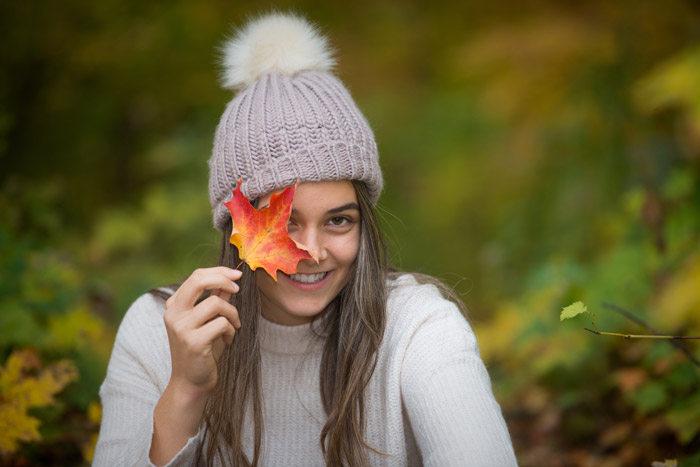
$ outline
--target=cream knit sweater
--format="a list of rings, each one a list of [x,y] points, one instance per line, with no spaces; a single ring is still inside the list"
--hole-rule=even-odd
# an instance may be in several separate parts
[[[411,276],[403,276],[392,285],[387,309],[387,324],[376,367],[366,393],[366,442],[387,456],[369,453],[371,465],[388,466],[420,465],[433,466],[514,466],[516,462],[509,434],[499,407],[493,396],[489,376],[481,359],[473,332],[454,304],[444,299],[434,286],[417,284]],[[100,390],[103,406],[103,419],[94,462],[94,466],[152,466],[148,458],[153,430],[153,410],[169,380],[171,365],[167,335],[163,321],[164,303],[150,295],[143,295],[132,305],[120,326],[105,380]],[[266,466],[323,466],[324,462],[319,440],[325,416],[319,393],[319,371],[323,342],[311,332],[310,326],[281,326],[262,319],[261,325],[264,434],[261,463]],[[176,466],[192,465],[201,430],[168,465]],[[252,429],[243,434],[248,456],[252,457]]]

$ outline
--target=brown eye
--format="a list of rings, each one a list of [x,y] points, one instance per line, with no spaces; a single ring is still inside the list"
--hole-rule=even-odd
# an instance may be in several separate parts
[[[330,219],[330,223],[335,226],[342,226],[349,222],[349,220],[345,217],[341,216],[337,216]]]

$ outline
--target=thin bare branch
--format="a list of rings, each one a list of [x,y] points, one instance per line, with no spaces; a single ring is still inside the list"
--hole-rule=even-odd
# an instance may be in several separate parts
[[[602,306],[607,309],[614,311],[620,314],[656,335],[661,335],[661,332],[649,325],[640,318],[631,312],[615,304],[607,302],[602,302]],[[668,343],[685,354],[688,359],[697,367],[700,368],[700,361],[694,356],[690,350],[689,350],[674,338],[668,340]],[[697,336],[687,336],[686,338],[696,339],[700,337]]]
[[[638,334],[627,334],[601,331],[584,328],[584,329],[597,335],[604,335],[611,336],[622,337],[626,339],[688,339],[700,339],[700,336],[679,336],[669,335],[647,334],[640,335]]]

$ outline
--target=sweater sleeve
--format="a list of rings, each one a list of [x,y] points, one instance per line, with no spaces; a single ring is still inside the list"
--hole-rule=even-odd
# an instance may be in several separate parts
[[[422,306],[434,309],[422,314],[421,320],[414,329],[405,354],[401,377],[402,398],[425,466],[513,466],[517,465],[510,436],[499,406],[493,395],[489,375],[480,357],[476,338],[471,328],[454,304],[440,297],[426,303],[422,301],[412,303],[412,307]]]
[[[153,411],[170,378],[171,362],[167,335],[162,317],[164,311],[162,301],[148,294],[139,298],[128,310],[119,328],[107,371],[107,376],[100,389],[100,395],[103,407],[103,416],[93,466],[152,466],[149,455],[153,433]],[[170,462],[169,466],[192,465],[200,433],[197,433]]]

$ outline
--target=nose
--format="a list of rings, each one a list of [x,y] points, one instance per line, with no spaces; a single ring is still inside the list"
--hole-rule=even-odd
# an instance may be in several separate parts
[[[294,241],[300,244],[311,252],[311,255],[315,257],[320,262],[327,257],[327,252],[324,246],[323,235],[317,228],[307,227],[295,232],[295,235],[291,235]]]

